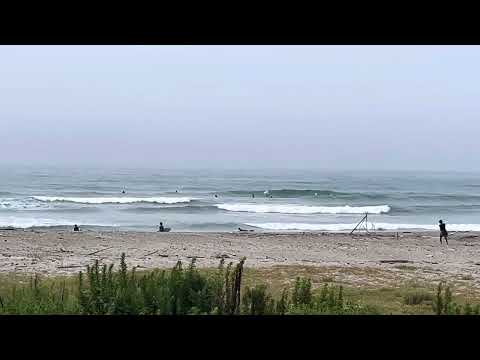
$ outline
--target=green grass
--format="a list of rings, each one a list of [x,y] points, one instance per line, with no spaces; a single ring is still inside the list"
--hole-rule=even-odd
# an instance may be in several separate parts
[[[42,279],[38,276],[0,275],[0,314],[103,314],[168,315],[183,314],[264,315],[319,314],[476,314],[480,312],[479,300],[471,296],[453,296],[451,288],[443,284],[424,284],[417,282],[408,282],[395,287],[356,286],[339,280],[337,276],[339,271],[349,272],[364,276],[377,277],[381,274],[375,269],[331,269],[303,266],[282,266],[260,269],[244,268],[244,259],[237,263],[226,264],[222,260],[217,268],[197,269],[194,260],[185,267],[180,261],[172,270],[158,270],[137,272],[135,268],[128,269],[123,254],[119,267],[100,265],[97,261],[77,276],[62,276]]]

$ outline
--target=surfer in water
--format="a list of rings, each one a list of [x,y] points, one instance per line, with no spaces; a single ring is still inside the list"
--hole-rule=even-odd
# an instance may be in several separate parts
[[[122,194],[125,194],[126,193],[125,190],[122,190]]]
[[[74,231],[80,231],[80,230],[77,224],[75,224],[73,230]]]
[[[255,194],[253,192],[252,194],[252,198],[255,198]]]
[[[159,226],[159,230],[157,231],[161,232],[164,232],[165,230],[165,229],[162,222],[160,222]]]
[[[439,220],[440,234],[440,242],[442,245],[442,237],[445,238],[445,241],[448,246],[448,241],[447,236],[448,238],[448,232],[446,230],[446,224],[441,220]]]

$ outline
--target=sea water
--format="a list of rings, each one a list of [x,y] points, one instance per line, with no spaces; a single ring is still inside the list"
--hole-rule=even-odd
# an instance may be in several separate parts
[[[306,170],[224,170],[220,169],[200,170],[128,169],[86,169],[13,167],[0,168],[0,227],[9,226],[22,228],[41,227],[71,228],[74,223],[85,229],[104,229],[156,231],[160,220],[174,231],[237,231],[238,227],[260,231],[284,231],[289,230],[350,231],[368,212],[368,227],[380,230],[437,230],[439,218],[447,222],[447,229],[454,231],[480,230],[480,174],[466,173],[393,172],[371,171],[367,172]]]

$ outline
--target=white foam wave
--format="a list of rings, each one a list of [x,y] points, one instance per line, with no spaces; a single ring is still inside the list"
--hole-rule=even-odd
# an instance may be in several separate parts
[[[40,204],[37,202],[31,200],[25,199],[2,199],[0,202],[0,209],[17,210],[28,209],[26,210],[35,209],[42,209],[49,208],[49,204]]]
[[[88,223],[80,221],[74,221],[63,219],[34,218],[24,218],[8,217],[0,218],[0,227],[8,227],[23,228],[40,227],[63,226],[72,226],[76,224],[80,226],[84,225],[101,226],[117,226],[113,224]]]
[[[270,230],[293,230],[316,231],[348,231],[353,229],[358,224],[321,224],[299,223],[247,223],[244,225]],[[369,230],[435,230],[433,231],[439,230],[438,225],[428,224],[405,224],[383,223],[376,223],[372,224],[369,224]],[[447,231],[480,231],[480,224],[447,224]]]
[[[390,208],[388,205],[356,207],[346,206],[312,206],[271,204],[228,204],[224,203],[215,205],[220,209],[229,211],[242,212],[267,213],[303,214],[363,214],[367,212],[371,214],[378,214],[390,212]]]
[[[185,197],[65,197],[43,196],[34,196],[33,198],[40,201],[45,202],[70,202],[88,204],[119,204],[140,203],[145,202],[150,203],[169,204],[182,203],[186,203],[191,202],[195,198]]]

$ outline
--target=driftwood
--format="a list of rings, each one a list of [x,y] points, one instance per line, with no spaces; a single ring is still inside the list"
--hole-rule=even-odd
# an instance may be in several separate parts
[[[196,258],[194,259],[200,258],[204,258],[206,257],[198,256],[187,256],[187,258],[192,258],[190,259]]]
[[[156,250],[154,251],[149,253],[143,256],[146,257],[150,255],[152,255],[158,252],[160,250]]]
[[[108,247],[100,250],[95,251],[91,253],[87,254],[87,256],[89,255],[93,255],[102,251],[103,251],[113,248],[113,246],[110,246],[112,247]]]
[[[219,259],[231,258],[237,256],[234,254],[229,254],[223,253],[225,254],[218,254],[213,257]]]
[[[413,263],[413,261],[405,260],[380,260],[380,263],[387,263],[391,264],[396,263]]]
[[[75,268],[85,267],[85,265],[69,265],[65,266],[57,266],[57,269]]]
[[[159,254],[160,257],[169,257],[169,255],[167,254]]]

